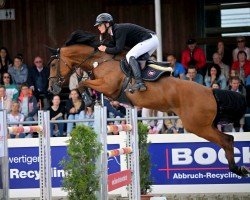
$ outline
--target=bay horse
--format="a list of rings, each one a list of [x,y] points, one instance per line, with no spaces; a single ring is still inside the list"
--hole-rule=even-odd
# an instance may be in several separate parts
[[[187,131],[216,144],[224,149],[226,158],[228,161],[230,171],[240,176],[250,176],[250,170],[245,166],[237,166],[234,159],[234,137],[218,130],[216,124],[224,116],[231,118],[233,114],[234,119],[238,120],[244,115],[246,107],[246,102],[244,97],[237,93],[226,91],[216,91],[191,81],[182,80],[169,76],[162,76],[157,81],[151,82],[146,82],[147,90],[142,92],[137,91],[132,93],[128,91],[125,92],[126,96],[133,105],[163,112],[171,111],[180,117],[184,126]],[[93,79],[84,81],[81,86],[91,88],[113,99],[117,99],[122,91],[122,87],[125,76],[120,67],[120,60],[123,56],[113,56],[97,50],[95,45],[91,45],[91,41],[86,41],[89,43],[77,44],[70,44],[61,48],[56,50],[50,65],[49,90],[53,91],[54,86],[60,87],[59,83],[62,83],[64,79],[68,79],[70,75],[74,70],[74,66],[80,66],[84,71],[92,73]],[[230,107],[229,104],[227,100],[223,100],[227,95],[229,99],[235,99]],[[224,115],[228,110],[219,108],[227,108],[232,107],[236,109]],[[234,105],[236,101],[241,101],[240,105]]]

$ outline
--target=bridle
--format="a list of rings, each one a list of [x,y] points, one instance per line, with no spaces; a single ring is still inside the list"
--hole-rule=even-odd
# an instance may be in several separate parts
[[[76,71],[76,69],[80,67],[95,55],[98,51],[98,49],[96,49],[93,51],[77,65],[72,68],[65,60],[60,57],[60,49],[58,49],[56,55],[52,55],[47,65],[49,66],[50,65],[52,61],[56,59],[58,63],[58,65],[56,65],[56,74],[55,76],[51,76],[47,79],[50,80],[48,81],[53,80],[53,85],[51,85],[52,89],[52,91],[51,92],[55,94],[57,93],[57,94],[61,91],[61,87],[62,85],[68,77],[65,77],[61,75],[60,68],[60,61],[67,67],[68,67],[71,73],[68,74],[68,76],[69,76]]]
[[[98,51],[99,50],[95,50],[92,52],[77,65],[73,68],[69,65],[68,65],[66,61],[61,58],[59,53],[55,55],[52,55],[50,58],[50,62],[49,60],[48,67],[52,61],[56,59],[58,60],[58,62],[59,64],[61,60],[63,64],[67,67],[68,67],[71,72],[74,73],[77,68],[81,67],[81,65],[82,65],[87,61],[93,57]],[[57,79],[58,84],[59,83],[62,83],[67,79],[61,75],[60,70],[60,64],[55,67],[57,67],[56,72],[57,70],[56,76],[51,76],[48,78],[49,80],[52,79]]]

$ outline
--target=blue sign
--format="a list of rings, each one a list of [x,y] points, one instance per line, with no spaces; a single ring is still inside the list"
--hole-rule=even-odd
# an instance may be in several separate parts
[[[39,151],[38,147],[19,147],[15,148],[9,148],[9,159],[10,185],[10,189],[38,188],[39,188],[39,183],[40,179],[39,174]],[[62,181],[65,173],[60,163],[63,158],[66,158],[67,154],[67,150],[66,146],[51,146],[51,165],[52,187],[54,188],[62,186]],[[120,170],[120,156],[116,157],[108,159],[108,172],[109,174],[121,171]],[[113,149],[117,149],[121,146],[118,144],[107,145],[109,150]]]
[[[244,178],[236,175],[229,171],[227,162],[224,151],[215,144],[206,142],[195,142],[193,143],[189,142],[187,143],[157,143],[150,145],[150,150],[152,166],[151,174],[155,185],[169,185],[200,184],[211,184],[250,183],[250,178]],[[244,165],[250,168],[250,142],[235,142],[235,160],[238,166]]]
[[[229,171],[226,158],[225,159],[224,151],[213,143],[203,142],[188,142],[184,143],[152,143],[149,149],[152,164],[151,175],[155,185],[175,185],[204,184],[225,184],[250,183],[250,178],[242,178]],[[39,188],[39,156],[38,147],[19,147],[15,148],[9,148],[10,189],[35,188]],[[63,178],[65,174],[59,162],[68,155],[66,146],[51,146],[52,166],[52,187],[54,188],[61,187]],[[244,142],[235,142],[235,159],[238,166],[244,165],[250,168],[250,142]],[[108,159],[108,174],[119,172],[121,168],[121,161],[120,156]],[[121,148],[119,144],[108,145],[108,150]]]

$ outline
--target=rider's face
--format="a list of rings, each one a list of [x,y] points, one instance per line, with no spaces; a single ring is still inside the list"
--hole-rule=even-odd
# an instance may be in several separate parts
[[[105,34],[106,28],[104,23],[103,23],[99,25],[98,24],[98,29],[102,35],[104,32]]]

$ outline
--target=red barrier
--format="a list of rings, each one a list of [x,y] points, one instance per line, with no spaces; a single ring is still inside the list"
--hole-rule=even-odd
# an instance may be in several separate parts
[[[120,172],[119,172],[108,175],[108,190],[109,192],[119,188],[127,185],[131,183],[132,179],[131,172],[131,170],[125,170]]]

